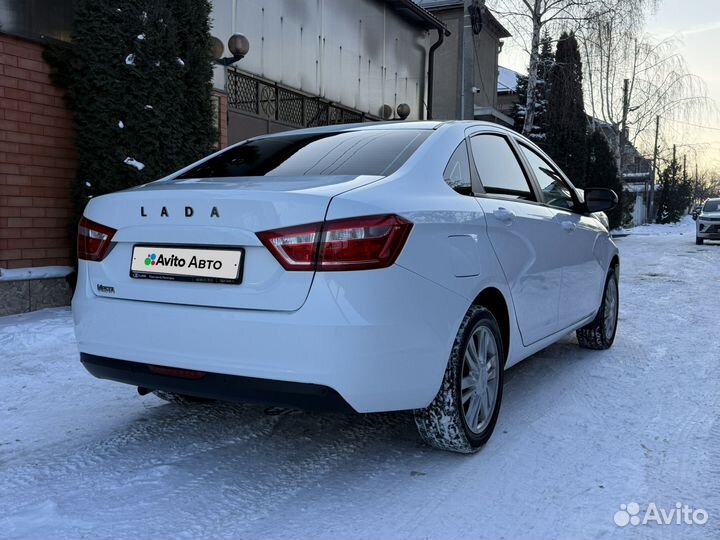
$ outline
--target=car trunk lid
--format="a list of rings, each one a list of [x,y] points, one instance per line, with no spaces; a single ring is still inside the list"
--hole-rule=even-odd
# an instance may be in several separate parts
[[[324,176],[294,178],[272,177],[245,177],[241,181],[226,179],[194,179],[162,181],[91,200],[85,212],[87,219],[116,229],[111,250],[101,262],[88,262],[90,286],[96,295],[110,298],[236,309],[293,311],[301,308],[310,289],[314,273],[310,271],[286,271],[258,239],[256,232],[290,226],[323,221],[330,201],[334,195],[378,180],[378,176]],[[131,277],[133,250],[136,246],[135,258],[149,258],[157,252],[153,247],[175,249],[242,250],[241,283],[214,283]]]

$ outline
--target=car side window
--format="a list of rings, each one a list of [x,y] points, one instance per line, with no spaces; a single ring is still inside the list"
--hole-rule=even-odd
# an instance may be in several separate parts
[[[561,208],[573,211],[577,209],[576,199],[573,197],[571,188],[562,177],[557,169],[535,151],[521,143],[520,146],[521,150],[534,172],[541,189],[544,203],[550,206]]]
[[[486,193],[526,200],[535,200],[531,187],[514,151],[505,137],[493,134],[481,134],[471,137],[471,143],[473,158],[481,183]]]
[[[463,195],[473,195],[467,147],[465,140],[455,149],[447,165],[443,174],[443,178],[450,188]]]

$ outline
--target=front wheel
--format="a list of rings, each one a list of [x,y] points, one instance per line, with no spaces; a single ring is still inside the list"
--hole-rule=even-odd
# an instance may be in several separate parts
[[[696,236],[696,245],[703,245],[704,241],[704,239]]]
[[[504,350],[500,331],[497,321],[490,311],[480,306],[472,306],[465,316],[457,333],[440,389],[432,402],[428,407],[414,411],[415,422],[421,438],[428,444],[439,449],[463,453],[475,453],[490,437],[496,424],[501,402],[503,386]]]
[[[602,303],[594,320],[587,325],[577,330],[576,334],[580,346],[584,348],[599,350],[607,349],[611,347],[614,341],[617,329],[619,306],[619,288],[617,268],[612,266],[608,273],[604,290]]]

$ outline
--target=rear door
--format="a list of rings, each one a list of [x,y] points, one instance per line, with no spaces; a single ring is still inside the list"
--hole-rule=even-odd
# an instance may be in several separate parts
[[[563,262],[556,224],[553,220],[553,213],[536,199],[535,192],[517,157],[515,148],[509,138],[499,133],[481,132],[470,136],[472,158],[480,185],[475,190],[478,195],[477,199],[486,214],[487,228],[491,243],[505,274],[512,296],[523,342],[528,345],[550,335],[558,330],[558,306]]]

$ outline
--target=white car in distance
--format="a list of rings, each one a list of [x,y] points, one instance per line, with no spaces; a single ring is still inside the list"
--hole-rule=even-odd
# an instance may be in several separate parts
[[[617,328],[619,256],[606,227],[593,213],[611,209],[618,200],[611,190],[585,189],[584,201],[552,161],[530,141],[509,130],[484,122],[432,122],[426,121],[335,126],[287,132],[251,139],[216,153],[160,181],[90,200],[78,229],[79,277],[72,308],[82,364],[95,376],[136,385],[142,394],[152,391],[167,399],[203,398],[276,403],[365,412],[412,410],[422,439],[439,448],[465,453],[477,450],[492,434],[501,404],[504,370],[575,330],[581,347],[604,349],[612,345]]]
[[[707,240],[716,240],[720,241],[720,198],[712,198],[705,201],[696,219],[696,244],[701,245]]]

